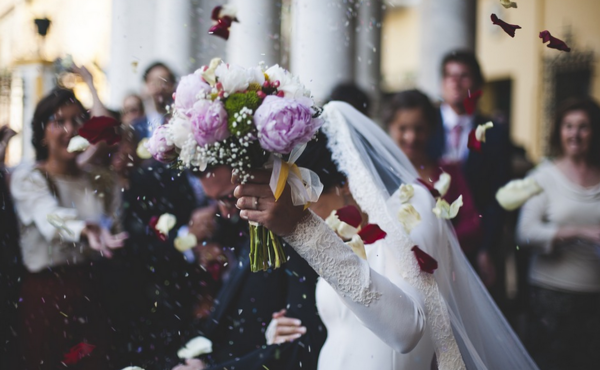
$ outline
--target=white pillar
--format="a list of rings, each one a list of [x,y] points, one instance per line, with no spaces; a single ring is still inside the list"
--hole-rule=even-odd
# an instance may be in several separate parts
[[[366,0],[361,3],[358,10],[358,17],[356,27],[357,32],[356,49],[355,80],[358,86],[364,90],[369,96],[371,100],[372,112],[376,112],[380,98],[381,64],[381,35],[382,17],[383,13],[382,8],[383,4],[382,0]]]
[[[179,76],[190,73],[194,63],[191,63],[191,37],[192,29],[191,25],[192,19],[191,13],[192,9],[190,0],[156,0],[155,23],[156,31],[154,45],[154,55],[157,60],[166,64]]]
[[[476,0],[422,0],[420,5],[421,45],[419,58],[420,62],[420,69],[418,79],[418,86],[435,99],[439,97],[441,76],[440,71],[440,64],[445,54],[453,50],[460,49],[474,50],[475,42],[475,14]]]
[[[321,103],[326,99],[335,85],[341,82],[353,81],[354,49],[354,32],[352,19],[347,15],[349,4],[344,0],[292,0],[292,14],[293,22],[291,48],[291,71],[300,77],[301,81],[310,89],[314,97]]]
[[[239,23],[235,22],[232,26],[229,40],[227,43],[227,62],[233,63],[248,67],[254,66],[263,61],[269,66],[279,63],[280,59],[280,48],[281,2],[278,0],[234,0],[229,3],[236,6],[238,14]]]
[[[194,8],[194,26],[196,30],[194,37],[194,44],[195,48],[194,52],[196,68],[202,65],[208,65],[212,58],[219,57],[227,62],[226,41],[219,37],[213,35],[209,35],[208,32],[213,23],[211,16],[212,11],[214,7],[225,4],[223,0],[200,0],[200,5]]]

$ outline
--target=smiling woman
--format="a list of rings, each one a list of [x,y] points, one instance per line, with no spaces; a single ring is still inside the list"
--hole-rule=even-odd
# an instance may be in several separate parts
[[[126,234],[112,234],[117,223],[114,217],[118,204],[105,199],[120,199],[111,196],[112,191],[95,187],[92,177],[77,166],[77,153],[68,152],[68,144],[86,120],[87,114],[71,90],[56,89],[39,102],[32,121],[33,139],[37,162],[32,165],[23,164],[15,170],[11,180],[11,189],[21,230],[21,250],[24,264],[28,272],[23,278],[17,330],[20,346],[18,354],[21,368],[39,368],[41,362],[49,369],[59,367],[65,353],[71,348],[82,342],[92,343],[97,347],[85,361],[86,369],[103,369],[105,358],[102,354],[106,347],[106,322],[91,281],[91,262],[103,257],[111,257],[113,249],[122,247]]]

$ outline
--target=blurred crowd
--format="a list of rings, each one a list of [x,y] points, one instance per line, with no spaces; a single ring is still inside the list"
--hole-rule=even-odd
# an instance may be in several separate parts
[[[119,112],[108,110],[98,97],[91,74],[84,67],[72,66],[90,88],[94,105],[86,110],[71,90],[56,88],[38,103],[31,123],[36,160],[10,169],[3,166],[6,147],[15,132],[5,126],[0,128],[0,336],[0,369],[58,369],[118,369],[133,365],[148,369],[219,369],[238,363],[244,369],[259,369],[271,360],[274,368],[294,369],[296,365],[286,365],[286,356],[315,357],[327,334],[316,313],[314,293],[316,274],[293,253],[284,268],[250,275],[247,264],[247,223],[239,218],[228,168],[218,168],[208,174],[172,168],[141,154],[143,143],[157,127],[167,122],[178,79],[168,66],[157,61],[145,70],[143,92],[126,95]],[[510,142],[508,122],[485,116],[464,104],[486,83],[474,54],[457,50],[447,55],[440,66],[442,101],[436,104],[420,90],[407,90],[384,97],[375,116],[414,166],[423,182],[432,185],[445,173],[451,176],[451,185],[444,197],[450,203],[462,195],[463,206],[452,222],[463,252],[541,369],[588,369],[597,364],[600,339],[600,107],[591,97],[568,100],[557,107],[549,144],[551,155],[534,168],[522,149]],[[85,122],[96,116],[110,116],[120,121],[120,141],[113,145],[98,142],[81,153],[67,150],[70,141]],[[521,178],[529,173],[545,191],[529,200],[520,211],[506,212],[495,199],[496,191],[512,179]],[[272,348],[266,335],[269,321],[290,311],[302,321],[303,333],[278,333],[287,342]],[[375,110],[366,94],[353,84],[341,84],[332,91],[330,100],[346,101],[368,117]],[[201,360],[181,360],[176,352],[199,334],[213,341],[212,354]],[[474,128],[489,121],[494,122],[480,151],[468,150],[469,135]],[[165,238],[157,236],[151,222],[166,212],[175,216],[176,224]],[[82,342],[93,346],[91,353],[69,364],[68,351]],[[182,253],[174,244],[176,236],[194,235],[197,245]],[[312,368],[308,359],[303,368]]]

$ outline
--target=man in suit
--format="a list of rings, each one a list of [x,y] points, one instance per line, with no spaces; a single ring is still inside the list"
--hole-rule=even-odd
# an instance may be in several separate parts
[[[434,158],[442,158],[443,161],[460,163],[467,180],[477,208],[481,215],[484,232],[483,241],[479,250],[468,258],[478,271],[485,285],[489,288],[496,285],[496,270],[501,264],[499,249],[502,233],[504,213],[495,199],[495,192],[509,180],[509,140],[507,128],[497,124],[486,133],[486,141],[482,146],[481,152],[471,151],[467,147],[469,131],[491,120],[476,113],[468,113],[465,106],[465,99],[482,88],[484,81],[480,67],[473,53],[465,51],[455,51],[446,55],[441,65],[442,81],[442,95],[443,101],[440,107],[440,123],[431,140],[431,151]]]
[[[215,300],[213,311],[197,334],[209,338],[213,343],[213,353],[200,360],[196,359],[179,366],[174,369],[214,369],[275,370],[316,369],[318,356],[326,336],[325,328],[318,315],[315,297],[316,273],[292,248],[284,247],[287,261],[281,268],[253,273],[250,270],[248,255],[249,251],[248,224],[239,218],[233,191],[236,187],[231,182],[231,169],[224,166],[217,166],[206,171],[200,176],[206,196],[218,202],[220,234],[216,241],[223,246],[233,248],[237,259],[235,267],[230,273]],[[298,318],[306,329],[306,333],[296,340],[279,345],[266,345],[265,332],[273,314],[285,308],[291,317]]]

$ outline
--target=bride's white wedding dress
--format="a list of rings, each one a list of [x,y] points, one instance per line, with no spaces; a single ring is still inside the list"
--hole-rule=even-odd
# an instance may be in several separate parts
[[[369,215],[369,222],[378,224],[387,234],[386,238],[366,247],[368,261],[359,258],[319,217],[312,213],[285,240],[322,276],[317,286],[317,306],[328,331],[328,337],[319,357],[319,370],[356,369],[395,369],[411,370],[430,369],[434,353],[440,370],[481,369],[537,369],[464,257],[448,222],[438,220],[432,212],[435,202],[426,189],[416,184],[416,172],[405,156],[375,124],[345,103],[334,102],[325,107],[323,130],[328,138],[328,145],[340,170],[347,175],[350,190],[361,209]],[[401,183],[414,184],[415,192],[411,202],[423,219],[408,236],[397,216],[400,205],[397,189]],[[433,275],[421,271],[411,249],[415,244],[438,261],[439,266]]]

